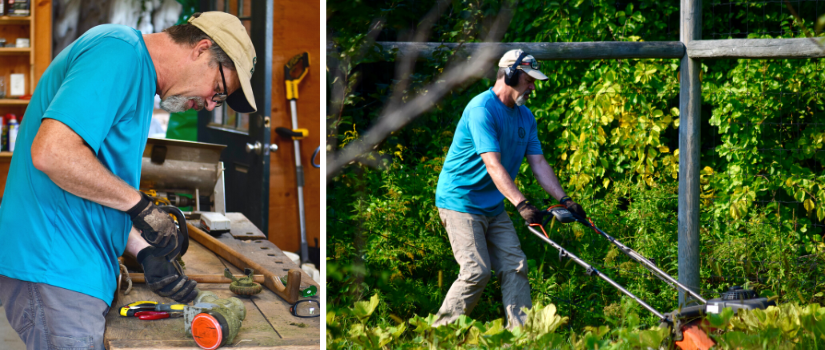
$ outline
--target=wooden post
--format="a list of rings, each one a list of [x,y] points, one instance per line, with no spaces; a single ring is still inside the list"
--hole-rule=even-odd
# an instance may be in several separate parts
[[[699,255],[700,251],[699,238],[699,210],[700,128],[701,86],[699,78],[701,67],[700,60],[692,59],[685,53],[681,60],[680,75],[680,117],[679,140],[680,159],[679,170],[678,227],[678,280],[687,287],[698,292],[700,284],[699,271]],[[688,48],[692,40],[701,40],[701,0],[681,0],[680,40]],[[686,292],[679,291],[679,305],[685,305]]]

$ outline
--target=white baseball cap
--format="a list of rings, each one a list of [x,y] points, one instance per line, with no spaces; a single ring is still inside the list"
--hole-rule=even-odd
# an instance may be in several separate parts
[[[522,60],[520,64],[516,69],[520,69],[532,77],[538,80],[548,80],[548,77],[539,70],[540,64],[533,56],[528,54]],[[519,57],[524,51],[520,49],[515,49],[506,52],[499,61],[499,67],[509,67],[514,65]]]
[[[255,49],[247,32],[240,20],[235,16],[221,11],[211,11],[192,14],[188,22],[201,30],[211,38],[217,45],[221,47],[232,60],[235,65],[241,87],[242,88],[227,96],[226,103],[234,110],[241,113],[251,113],[257,110],[250,81],[255,69],[256,59]]]

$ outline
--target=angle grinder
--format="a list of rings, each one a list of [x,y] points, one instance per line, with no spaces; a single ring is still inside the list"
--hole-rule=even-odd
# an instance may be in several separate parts
[[[234,297],[223,299],[218,298],[216,294],[210,291],[201,291],[196,298],[193,306],[188,306],[184,308],[183,316],[187,335],[192,335],[197,345],[204,349],[212,350],[226,344],[231,344],[237,334],[246,315],[246,310],[241,300]]]

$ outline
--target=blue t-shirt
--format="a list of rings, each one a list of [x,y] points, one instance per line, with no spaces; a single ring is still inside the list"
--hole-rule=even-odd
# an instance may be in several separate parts
[[[0,212],[0,274],[16,279],[47,284],[75,291],[101,299],[110,305],[116,288],[116,275],[119,269],[117,258],[124,252],[132,221],[126,213],[78,197],[60,188],[45,174],[32,165],[31,144],[44,118],[57,120],[68,126],[87,143],[103,166],[135,189],[139,184],[141,161],[147,138],[156,91],[156,72],[140,32],[129,27],[117,25],[101,25],[91,29],[62,51],[44,72],[28,106],[20,127],[15,150],[12,158]]]
[[[439,177],[436,193],[436,207],[467,213],[491,216],[499,215],[504,209],[503,201],[504,197],[493,182],[480,155],[487,152],[499,152],[501,156],[501,164],[514,180],[525,155],[542,155],[542,150],[537,135],[537,127],[535,118],[526,106],[508,107],[498,99],[491,88],[472,99],[465,109],[457,126],[451,146]]]

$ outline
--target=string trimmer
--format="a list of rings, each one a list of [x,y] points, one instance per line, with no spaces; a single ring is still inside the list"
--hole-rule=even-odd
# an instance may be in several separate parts
[[[301,249],[301,259],[302,263],[310,262],[309,258],[306,234],[306,219],[303,190],[304,184],[304,173],[301,160],[300,145],[300,140],[308,136],[308,129],[298,127],[297,105],[299,86],[301,82],[309,71],[309,54],[305,52],[291,58],[284,67],[284,75],[286,87],[286,97],[290,102],[292,129],[281,127],[276,127],[276,133],[282,137],[293,140],[296,169],[297,191],[299,210]]]
[[[532,224],[528,226],[529,230],[543,241],[559,251],[559,257],[569,259],[586,269],[586,273],[591,276],[597,276],[632,299],[659,318],[661,326],[671,328],[675,334],[676,345],[684,349],[706,349],[713,344],[704,332],[696,326],[696,322],[702,320],[706,314],[715,314],[721,312],[724,308],[729,307],[735,312],[739,310],[764,309],[776,303],[763,297],[759,297],[754,291],[735,286],[728,291],[721,294],[720,298],[707,300],[659,268],[651,261],[639,253],[623,244],[597,227],[589,218],[581,218],[569,211],[562,204],[547,208],[548,214],[542,224]],[[673,288],[683,291],[696,300],[696,304],[682,307],[669,313],[663,313],[657,310],[585,261],[568,251],[560,245],[549,238],[543,227],[553,218],[563,224],[567,223],[578,222],[585,226],[590,228],[616,246],[633,260],[641,264],[655,276]],[[703,335],[706,340],[704,345],[697,343],[695,339],[691,339],[691,344],[685,344],[684,334],[689,327],[693,333],[700,332],[699,337]],[[536,228],[542,229],[540,233]]]

